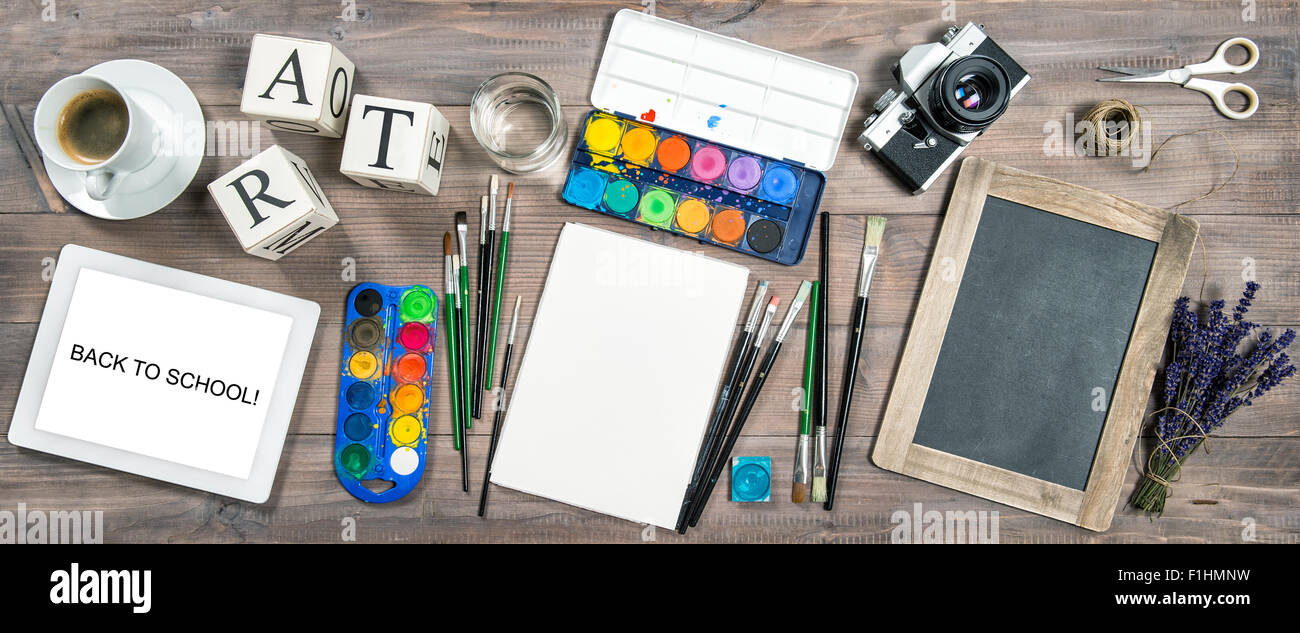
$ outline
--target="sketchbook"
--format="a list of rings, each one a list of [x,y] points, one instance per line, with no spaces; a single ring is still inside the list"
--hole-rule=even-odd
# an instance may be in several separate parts
[[[636,522],[674,529],[730,347],[748,282],[748,268],[700,255],[571,222],[562,229],[529,336],[516,384],[510,400],[490,479],[495,484]]]

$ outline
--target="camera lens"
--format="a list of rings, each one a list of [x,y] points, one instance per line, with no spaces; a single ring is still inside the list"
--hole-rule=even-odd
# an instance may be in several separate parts
[[[967,56],[952,63],[935,78],[930,93],[931,109],[938,124],[955,132],[962,133],[979,131],[988,126],[1004,112],[1009,101],[1009,84],[1006,73],[1002,66],[991,58],[980,56]]]
[[[978,111],[983,95],[989,94],[990,89],[986,80],[982,76],[970,72],[959,79],[954,90],[954,97],[959,106],[969,111]]]

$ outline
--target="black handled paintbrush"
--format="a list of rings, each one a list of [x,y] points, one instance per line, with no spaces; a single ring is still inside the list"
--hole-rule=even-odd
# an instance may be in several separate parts
[[[704,439],[680,511],[676,527],[679,533],[685,533],[688,515],[694,500],[694,494],[710,462],[710,458],[716,456],[715,447],[725,431],[724,421],[730,417],[728,412],[735,411],[731,403],[739,400],[737,390],[751,367],[758,348],[746,360],[746,356],[756,328],[768,288],[768,280],[758,282],[750,312],[738,339],[722,381],[723,385],[718,397],[712,417],[707,427]]]
[[[857,289],[857,298],[851,326],[850,342],[847,351],[848,358],[845,372],[833,454],[829,465],[827,477],[827,495],[824,505],[824,510],[833,510],[837,479],[842,459],[855,382],[865,330],[868,305],[869,289],[880,253],[880,246],[886,221],[885,217],[871,216],[867,218],[861,266]]]
[[[811,282],[803,281],[785,316],[783,323],[775,336],[767,354],[759,368],[739,410],[719,451],[717,460],[712,464],[710,477],[705,485],[701,487],[689,522],[692,527],[697,524],[722,472],[729,461],[731,453],[755,404],[780,352],[784,339],[811,291]]]
[[[489,449],[486,464],[478,511],[479,518],[485,516],[492,464],[499,439],[502,414],[506,407],[508,378],[515,339],[520,306],[522,297],[517,297],[515,305],[505,350],[500,383],[500,392],[494,416]]]

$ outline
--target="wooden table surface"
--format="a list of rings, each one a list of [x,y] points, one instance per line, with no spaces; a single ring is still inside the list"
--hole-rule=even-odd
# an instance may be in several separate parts
[[[479,474],[464,495],[447,424],[435,424],[431,466],[417,490],[398,502],[367,506],[343,491],[331,466],[343,298],[353,283],[345,262],[355,262],[355,281],[441,284],[440,237],[458,210],[474,212],[493,172],[517,183],[508,296],[524,296],[519,337],[525,340],[561,224],[581,222],[746,265],[784,296],[818,273],[816,239],[801,266],[784,267],[577,209],[559,199],[563,168],[512,179],[496,170],[471,136],[467,105],[478,83],[499,71],[527,71],[548,80],[560,93],[572,133],[589,106],[589,92],[612,15],[636,2],[467,2],[356,0],[354,20],[345,1],[246,2],[22,0],[6,11],[6,37],[0,40],[0,275],[8,307],[0,321],[0,431],[7,431],[46,295],[52,260],[65,243],[75,243],[314,300],[324,309],[270,501],[256,505],[0,444],[0,509],[103,510],[106,542],[340,542],[346,517],[355,517],[356,540],[400,542],[524,541],[529,542],[888,542],[899,511],[997,510],[1002,542],[1296,542],[1300,531],[1300,385],[1289,384],[1236,415],[1184,472],[1164,516],[1154,522],[1121,505],[1110,531],[1100,534],[879,469],[868,459],[955,175],[950,169],[928,193],[914,198],[854,141],[877,95],[895,84],[887,69],[909,46],[936,41],[950,21],[976,21],[1034,76],[998,122],[965,152],[1165,208],[1204,194],[1234,171],[1233,153],[1216,133],[1177,138],[1146,173],[1126,159],[1066,155],[1059,131],[1098,101],[1117,95],[1144,106],[1155,140],[1200,129],[1221,130],[1241,161],[1235,177],[1220,193],[1180,209],[1200,222],[1204,248],[1193,253],[1185,294],[1233,298],[1252,274],[1264,285],[1252,316],[1271,327],[1300,325],[1300,16],[1295,2],[1038,2],[939,0],[656,3],[657,15],[852,70],[862,81],[820,209],[833,215],[830,396],[837,403],[864,215],[885,214],[889,221],[873,297],[835,512],[788,500],[797,418],[791,407],[804,353],[800,322],[734,454],[773,456],[773,502],[735,505],[720,485],[700,526],[683,537],[498,487],[486,521],[475,517]],[[71,208],[51,189],[31,139],[31,117],[40,95],[55,80],[113,58],[142,58],[172,69],[193,88],[209,121],[236,122],[250,39],[255,32],[331,41],[357,65],[359,93],[432,102],[452,123],[441,193],[435,199],[361,188],[336,171],[343,141],[259,129],[258,150],[278,143],[308,160],[342,222],[278,263],[243,254],[204,185],[244,161],[235,149],[212,147],[188,190],[159,213],[122,223],[95,219]],[[1102,64],[1163,68],[1206,60],[1222,40],[1239,35],[1253,38],[1263,53],[1257,68],[1240,78],[1259,91],[1259,113],[1244,122],[1219,116],[1204,95],[1166,85],[1131,86],[1096,83]],[[477,474],[486,451],[488,424],[476,424],[469,440]],[[1123,493],[1132,492],[1150,438],[1140,442]],[[434,394],[446,394],[445,373],[438,371]],[[447,402],[440,398],[435,420],[448,420]]]

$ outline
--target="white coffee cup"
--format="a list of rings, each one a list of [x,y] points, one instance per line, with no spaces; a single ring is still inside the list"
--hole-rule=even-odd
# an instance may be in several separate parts
[[[108,199],[124,177],[147,166],[157,158],[154,140],[156,133],[154,120],[126,92],[107,80],[84,74],[67,77],[57,82],[48,89],[39,101],[34,118],[35,139],[45,160],[71,171],[81,172],[87,194],[92,200],[101,201]],[[74,98],[84,92],[97,89],[108,90],[120,96],[126,105],[128,116],[128,126],[126,136],[114,154],[99,162],[90,164],[75,159],[66,152],[58,138],[59,119],[65,106]]]

